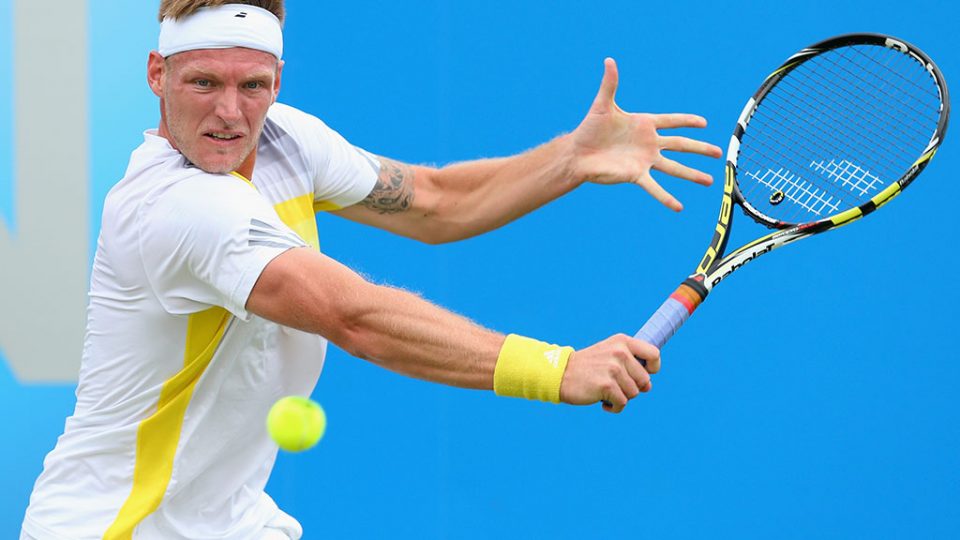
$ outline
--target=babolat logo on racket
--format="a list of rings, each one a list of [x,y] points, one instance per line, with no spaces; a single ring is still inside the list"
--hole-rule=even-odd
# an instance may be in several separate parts
[[[751,255],[739,262],[733,265],[725,272],[721,275],[717,277],[712,281],[711,285],[715,286],[734,271],[738,269],[761,255],[771,251],[774,249],[774,245],[770,244],[764,248],[753,252]]]

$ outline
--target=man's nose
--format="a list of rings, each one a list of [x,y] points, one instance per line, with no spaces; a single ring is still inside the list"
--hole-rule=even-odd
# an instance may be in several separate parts
[[[228,87],[223,89],[217,102],[216,115],[229,125],[239,122],[242,116],[239,105],[240,97],[237,89]]]

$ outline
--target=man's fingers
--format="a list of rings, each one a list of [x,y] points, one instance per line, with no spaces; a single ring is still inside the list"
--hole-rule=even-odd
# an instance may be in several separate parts
[[[610,387],[604,394],[604,398],[602,401],[604,410],[614,413],[621,413],[627,404],[628,400],[626,396],[618,385],[610,385]]]
[[[679,113],[669,113],[665,114],[651,114],[657,129],[666,129],[686,127],[690,127],[701,128],[706,127],[707,123],[706,119],[698,115]]]
[[[645,363],[645,372],[651,374],[659,372],[661,363],[660,360],[660,351],[654,346],[642,340],[634,338],[629,338],[626,342],[628,348],[633,356],[638,359],[642,359]],[[641,363],[637,362],[638,366]]]
[[[626,375],[629,379],[630,383],[628,386],[631,391],[635,388],[637,392],[633,393],[627,392],[627,396],[631,399],[635,398],[641,393],[649,392],[652,388],[652,381],[649,373],[645,370],[641,364],[635,357],[631,357],[625,365]]]
[[[634,182],[640,186],[658,201],[672,210],[679,212],[684,208],[679,201],[663,188],[648,174],[644,174]]]
[[[610,109],[615,106],[615,97],[618,86],[618,71],[616,63],[611,57],[604,60],[604,75],[597,95],[592,106],[592,110],[605,110]]]
[[[715,158],[722,157],[722,149],[712,144],[697,140],[679,136],[661,136],[659,140],[661,149],[689,153],[693,153]]]
[[[646,393],[652,389],[652,381],[650,375],[653,371],[648,372],[642,365],[638,357],[634,356],[629,360],[625,366],[628,375],[636,387],[638,392],[632,396],[627,395],[632,398],[637,396],[641,392]],[[657,360],[656,365],[653,366],[653,369],[659,369],[659,360]]]
[[[650,391],[652,384],[650,376],[638,360],[649,362],[651,373],[659,369],[659,352],[656,347],[640,340],[623,334],[617,334],[583,350],[575,352],[568,361],[568,365],[561,387],[561,400],[567,403],[578,404],[588,404],[600,401],[608,412],[619,413],[626,407],[629,401],[635,398],[641,393]]]
[[[711,185],[713,181],[712,176],[704,172],[697,170],[665,157],[662,156],[654,163],[653,168],[660,171],[675,177],[688,180],[706,186]]]
[[[614,376],[621,390],[627,398],[629,400],[636,397],[649,386],[649,376],[645,373],[640,375],[639,379],[635,378],[631,368],[638,367],[638,363],[633,360],[633,358],[629,358],[624,364],[622,369],[615,370]]]

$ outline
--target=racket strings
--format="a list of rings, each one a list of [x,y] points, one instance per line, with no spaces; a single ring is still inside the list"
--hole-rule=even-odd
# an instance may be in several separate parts
[[[785,114],[781,109],[791,112],[792,102],[786,101],[769,110],[770,116],[764,115],[754,120],[761,126],[760,131],[764,132],[770,137],[759,137],[754,142],[764,147],[767,154],[775,154],[778,159],[793,166],[797,174],[817,164],[817,161],[805,162],[799,161],[795,152],[781,151],[781,145],[767,141],[775,140],[807,141],[808,151],[815,149],[823,154],[837,153],[835,149],[819,143],[818,133],[810,132],[804,125],[795,123],[796,114]],[[827,184],[826,191],[842,202],[841,206],[855,206],[860,198],[847,194],[835,185]],[[855,158],[862,163],[865,156],[859,149],[840,139],[839,144],[846,152],[848,158]],[[759,184],[748,184],[744,196],[750,201],[753,193]],[[889,166],[897,166],[891,159],[880,159]],[[790,177],[785,177],[783,182],[790,188]],[[775,106],[780,96],[771,96]],[[775,190],[775,186],[770,186],[762,181],[758,183]],[[823,206],[832,206],[833,199]],[[771,105],[765,101],[760,106]],[[750,126],[758,128],[752,121]],[[802,201],[797,203],[803,208]],[[812,212],[819,217],[819,212]],[[864,176],[870,174],[865,171]],[[787,192],[788,199],[791,193]]]
[[[779,106],[770,111],[781,123],[798,128],[792,132],[794,136],[800,136],[800,140],[812,144],[819,149],[824,149],[825,145],[817,142],[823,137],[818,137],[819,132],[812,131],[808,125],[797,121],[798,113],[802,112],[797,109],[794,103],[779,96],[770,96],[771,102]],[[855,117],[843,112],[843,109],[834,108],[826,104],[825,108],[830,109],[836,120],[842,119],[847,122],[863,121],[862,127],[866,129],[889,145],[892,150],[901,157],[913,157],[913,154],[899,145],[894,132],[888,132],[889,136],[885,138],[875,131],[873,123],[866,119]],[[863,148],[844,140],[835,141],[836,146],[841,146],[845,149],[852,152],[862,152]],[[895,157],[876,156],[877,160],[892,165],[898,163]],[[768,129],[776,129],[776,124],[771,124]]]
[[[817,162],[816,160],[808,162],[800,162],[795,152],[781,151],[781,145],[768,141],[772,139],[805,141],[808,151],[816,150],[825,155],[836,153],[838,146],[846,152],[847,157],[862,162],[868,157],[862,150],[841,140],[837,146],[831,146],[819,143],[815,133],[809,131],[804,125],[795,123],[795,115],[782,113],[780,109],[790,110],[790,103],[781,103],[779,108],[775,107],[771,110],[770,118],[760,118],[756,121],[761,125],[770,137],[759,137],[754,142],[762,146],[768,154],[774,154],[785,163],[795,166],[794,170],[799,173]],[[834,186],[827,185],[827,190],[832,192],[848,206],[853,206],[857,204],[858,198],[846,196],[844,192]],[[889,158],[879,156],[875,159],[888,170],[894,170],[901,164]],[[757,186],[752,184],[744,194],[748,200]],[[901,149],[898,153],[904,158],[916,157]]]
[[[939,90],[933,77],[915,58],[897,50],[875,45],[856,45],[838,48],[818,55],[799,65],[781,79],[760,101],[741,140],[737,179],[741,194],[758,211],[776,220],[793,223],[815,220],[862,204],[903,175],[927,147],[936,128],[942,109]]]
[[[931,97],[940,100],[941,98],[939,87],[935,86],[925,85],[918,84],[915,79],[908,78],[903,76],[902,71],[895,69],[892,73],[894,77],[898,78],[906,82],[922,93],[928,94]],[[885,68],[886,64],[880,64],[876,58],[880,56],[880,51],[871,56],[864,52],[861,48],[851,47],[852,52],[863,57],[867,61]],[[890,55],[890,58],[896,58],[896,61],[903,62],[915,62],[918,61],[904,54],[898,56]],[[929,72],[924,71],[924,73],[929,76]],[[932,91],[931,88],[935,89],[936,92]]]
[[[897,96],[904,96],[913,98],[915,103],[922,103],[923,100],[908,93],[906,88],[897,86],[893,86],[896,93],[885,92],[884,85],[891,84],[890,78],[881,79],[881,85],[872,84],[870,80],[866,78],[858,77],[844,65],[834,61],[827,55],[824,55],[824,60],[830,62],[839,69],[844,71],[851,75],[857,83],[864,83],[873,87],[873,89],[885,95],[885,97],[895,100],[909,109],[920,117],[926,117],[935,122],[937,118],[936,111],[925,111],[917,108],[911,103],[898,98]],[[904,78],[897,70],[890,67],[886,64],[881,64],[874,59],[874,63],[884,69],[888,69],[891,74],[895,75],[902,80],[917,86],[910,79]],[[900,62],[916,62],[912,59],[904,54],[900,54],[901,59]],[[908,127],[919,133],[920,131],[915,126],[909,125]],[[925,70],[916,70],[915,73],[925,73]],[[871,59],[864,52],[860,54],[866,58]],[[937,95],[929,93],[934,98],[939,99]],[[822,74],[815,71],[811,73],[819,74],[822,78]],[[929,116],[925,116],[929,113],[934,113]],[[842,56],[845,51],[840,51]],[[843,60],[849,60],[845,56]],[[862,87],[857,89],[864,90]]]
[[[775,168],[768,166],[761,177],[755,170],[762,170],[762,166],[753,167],[754,172],[746,172],[746,177],[756,180],[746,190],[744,197],[756,207],[758,202],[754,192],[762,185],[768,188],[767,193],[783,193],[785,199],[796,205],[792,212],[776,217],[785,222],[796,222],[798,218],[817,219],[860,204],[865,195],[873,196],[878,188],[887,185],[879,180],[880,176],[869,169],[858,166],[855,162],[864,163],[854,152],[844,153],[846,159],[833,158],[829,160],[823,159],[800,162],[795,153],[787,154],[770,144],[761,142],[768,155],[778,157],[781,163],[789,166]],[[805,170],[822,174],[832,181],[818,182],[816,178],[806,175]],[[842,154],[835,149],[820,154],[837,156]],[[792,135],[771,129],[771,133],[786,137]],[[774,175],[776,182],[763,181],[770,174]],[[801,209],[810,215],[802,216]],[[822,150],[827,148],[820,145],[815,145]],[[749,171],[750,167],[748,163],[744,168]],[[810,203],[820,202],[819,206]]]
[[[793,77],[785,78],[784,83],[793,88],[799,88],[801,94],[809,89],[826,98],[826,105],[835,105],[832,110],[842,112],[849,109],[851,113],[843,115],[849,117],[854,114],[858,114],[857,120],[863,122],[863,127],[873,130],[874,134],[879,136],[875,128],[880,128],[888,137],[883,141],[894,148],[900,148],[896,144],[899,130],[906,129],[922,139],[928,142],[931,131],[921,129],[915,124],[902,122],[899,115],[892,114],[887,100],[875,99],[863,99],[871,96],[872,92],[863,86],[865,82],[888,98],[896,99],[893,94],[884,90],[883,85],[889,82],[889,78],[885,79],[874,73],[868,73],[869,77],[862,77],[832,59],[830,54],[825,54],[822,60],[840,68],[851,81],[849,86],[835,84],[824,71],[814,69],[800,71]],[[924,69],[916,69],[917,66],[889,65],[890,61],[915,62],[903,53],[895,53],[887,56],[886,62],[881,64],[876,59],[861,52],[861,56],[888,73],[896,74],[901,80],[905,80],[899,72],[906,68],[913,67],[913,72],[929,76]],[[897,100],[918,114],[918,118],[924,118],[924,112],[902,100]],[[843,49],[838,51],[842,60],[851,61],[845,55],[847,51]],[[894,89],[901,95],[908,95],[904,88],[898,86]],[[887,51],[881,47],[874,47],[875,55]],[[937,119],[935,113],[925,117],[934,123]],[[874,84],[873,80],[879,80],[881,85]]]
[[[740,190],[745,199],[755,206],[757,202],[755,192],[763,186],[769,194],[782,192],[785,198],[816,217],[821,217],[826,209],[833,213],[844,207],[856,206],[858,199],[832,184],[819,185],[803,181],[802,173],[809,168],[816,166],[817,162],[800,162],[794,153],[787,153],[781,150],[779,145],[768,143],[761,139],[754,142],[763,147],[767,156],[776,157],[780,165],[775,169],[769,165],[764,171],[762,166],[750,167],[749,160],[745,160],[740,175],[754,181],[748,182],[738,179],[741,186],[747,188]],[[770,127],[770,133],[779,137],[796,137],[794,133],[786,133],[777,128]],[[791,217],[780,216],[781,221],[791,222]],[[815,200],[821,203],[819,207],[809,205]],[[808,199],[798,199],[797,195],[807,195]],[[773,182],[766,178],[773,175]]]
[[[798,73],[796,77],[786,77],[782,83],[786,86],[782,89],[789,95],[794,104],[802,103],[802,96],[811,91],[822,97],[820,101],[826,112],[830,112],[836,121],[841,117],[847,122],[860,122],[862,128],[869,130],[871,135],[880,139],[893,151],[898,151],[909,159],[917,156],[902,146],[902,136],[907,134],[897,129],[909,128],[920,140],[911,142],[928,142],[931,131],[923,132],[912,124],[904,124],[897,114],[890,114],[890,108],[881,100],[862,100],[863,88],[859,87],[860,77],[854,80],[854,86],[862,92],[858,94],[843,86],[838,87],[839,92],[828,92],[822,88],[828,88],[833,83],[824,74],[815,70],[804,73]],[[796,89],[796,94],[786,92],[786,88]],[[836,65],[828,56],[823,59]],[[935,122],[936,118],[930,118],[931,125]],[[848,69],[844,71],[853,75]]]
[[[881,47],[873,46],[873,56],[858,49],[850,47],[839,50],[841,59],[864,70],[881,70],[882,75],[864,78],[851,71],[849,67],[836,61],[829,55],[824,56],[824,60],[832,64],[852,77],[855,85],[861,90],[867,90],[861,84],[866,84],[889,100],[895,101],[909,109],[920,119],[924,117],[935,122],[938,117],[939,108],[928,108],[925,103],[939,103],[939,90],[935,93],[927,91],[921,91],[925,96],[912,94],[909,88],[918,89],[923,87],[917,83],[918,78],[926,78],[928,88],[937,88],[931,74],[915,59],[907,54]],[[851,50],[862,62],[858,63],[853,59],[846,56]],[[930,136],[912,124],[907,126],[922,135]],[[877,59],[886,55],[886,60],[882,63]],[[905,77],[903,72],[909,72],[912,77]],[[896,83],[901,80],[906,86]],[[911,102],[900,98],[911,98]]]
[[[910,124],[906,125],[899,123],[893,115],[887,114],[875,108],[869,108],[857,99],[857,95],[844,88],[838,94],[828,94],[822,90],[822,86],[831,83],[823,74],[814,74],[819,79],[815,83],[804,88],[797,87],[800,81],[787,78],[782,82],[789,88],[794,89],[801,94],[808,89],[823,98],[823,102],[826,107],[834,106],[833,111],[849,118],[852,114],[861,113],[865,116],[857,118],[866,122],[865,126],[879,128],[883,133],[873,133],[878,136],[892,136],[894,141],[887,139],[887,143],[895,142],[897,135],[897,128],[907,129],[912,134],[929,141],[930,132],[923,132],[917,126]],[[926,117],[932,122],[936,122],[936,118]],[[855,109],[849,113],[845,112],[849,108]]]

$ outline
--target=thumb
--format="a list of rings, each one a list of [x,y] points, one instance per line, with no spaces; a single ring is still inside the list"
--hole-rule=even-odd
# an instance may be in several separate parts
[[[618,85],[618,72],[616,63],[614,59],[608,57],[604,61],[604,75],[598,92],[592,105],[591,110],[596,111],[608,110],[614,108],[615,104],[614,100]]]

